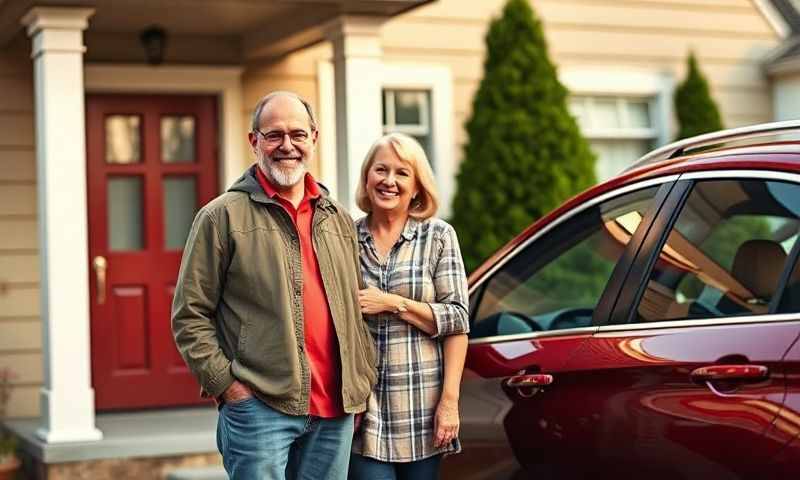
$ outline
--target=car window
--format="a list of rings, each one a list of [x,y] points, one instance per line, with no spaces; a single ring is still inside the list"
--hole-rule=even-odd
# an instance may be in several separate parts
[[[800,214],[800,185],[776,181],[730,179],[701,181],[695,184],[656,260],[637,310],[637,322],[744,315],[765,314],[775,294],[790,251],[797,240]]]
[[[516,254],[488,279],[478,304],[474,306],[473,325],[469,337],[475,338],[590,326],[593,310],[597,304],[616,264],[654,199],[658,187],[651,187],[617,197],[587,209],[548,232]]]

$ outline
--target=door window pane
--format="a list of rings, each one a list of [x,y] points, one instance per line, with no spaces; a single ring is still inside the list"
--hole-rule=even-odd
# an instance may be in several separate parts
[[[108,194],[107,198],[108,202],[107,210],[108,214],[108,235],[109,249],[113,251],[143,250],[143,210],[142,177],[111,177],[108,182],[107,188]]]
[[[472,338],[589,326],[593,313],[615,266],[651,204],[658,187],[652,187],[624,195],[588,209],[550,232],[518,253],[489,279],[476,310],[475,323],[470,334]]]
[[[164,180],[164,213],[165,223],[164,227],[165,235],[165,248],[169,250],[183,249],[188,233],[197,210],[196,182],[194,177],[169,177]]]
[[[698,182],[693,189],[657,259],[637,311],[638,322],[645,322],[689,318],[704,318],[767,313],[785,266],[787,254],[795,244],[800,223],[800,186],[783,182],[752,180],[716,180]]]
[[[166,116],[161,118],[161,140],[162,158],[164,162],[169,163],[195,162],[195,119],[190,116]]]
[[[105,158],[107,163],[120,164],[140,163],[141,159],[141,120],[139,116],[133,115],[111,115],[106,117],[105,122]]]

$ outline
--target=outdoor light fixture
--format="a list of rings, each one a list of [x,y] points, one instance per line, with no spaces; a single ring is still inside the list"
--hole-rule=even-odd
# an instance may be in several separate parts
[[[164,29],[157,25],[152,25],[143,30],[140,35],[140,41],[144,49],[147,62],[152,65],[158,65],[163,62],[167,40],[167,35]]]

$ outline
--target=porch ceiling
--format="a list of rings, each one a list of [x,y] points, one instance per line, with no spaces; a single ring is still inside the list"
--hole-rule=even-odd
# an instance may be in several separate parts
[[[22,30],[20,19],[33,6],[93,7],[95,11],[89,22],[88,32],[106,34],[126,34],[136,33],[156,23],[173,35],[193,35],[236,38],[242,46],[242,58],[275,57],[323,40],[322,26],[328,21],[340,15],[368,15],[388,18],[433,0],[45,0],[0,0],[0,49]]]

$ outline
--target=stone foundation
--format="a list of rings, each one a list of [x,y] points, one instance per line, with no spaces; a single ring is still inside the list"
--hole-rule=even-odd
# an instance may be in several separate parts
[[[221,456],[215,453],[178,456],[139,458],[108,459],[45,465],[31,458],[23,458],[25,465],[25,474],[22,478],[30,480],[164,480],[171,471],[180,468],[204,467],[222,464]]]

